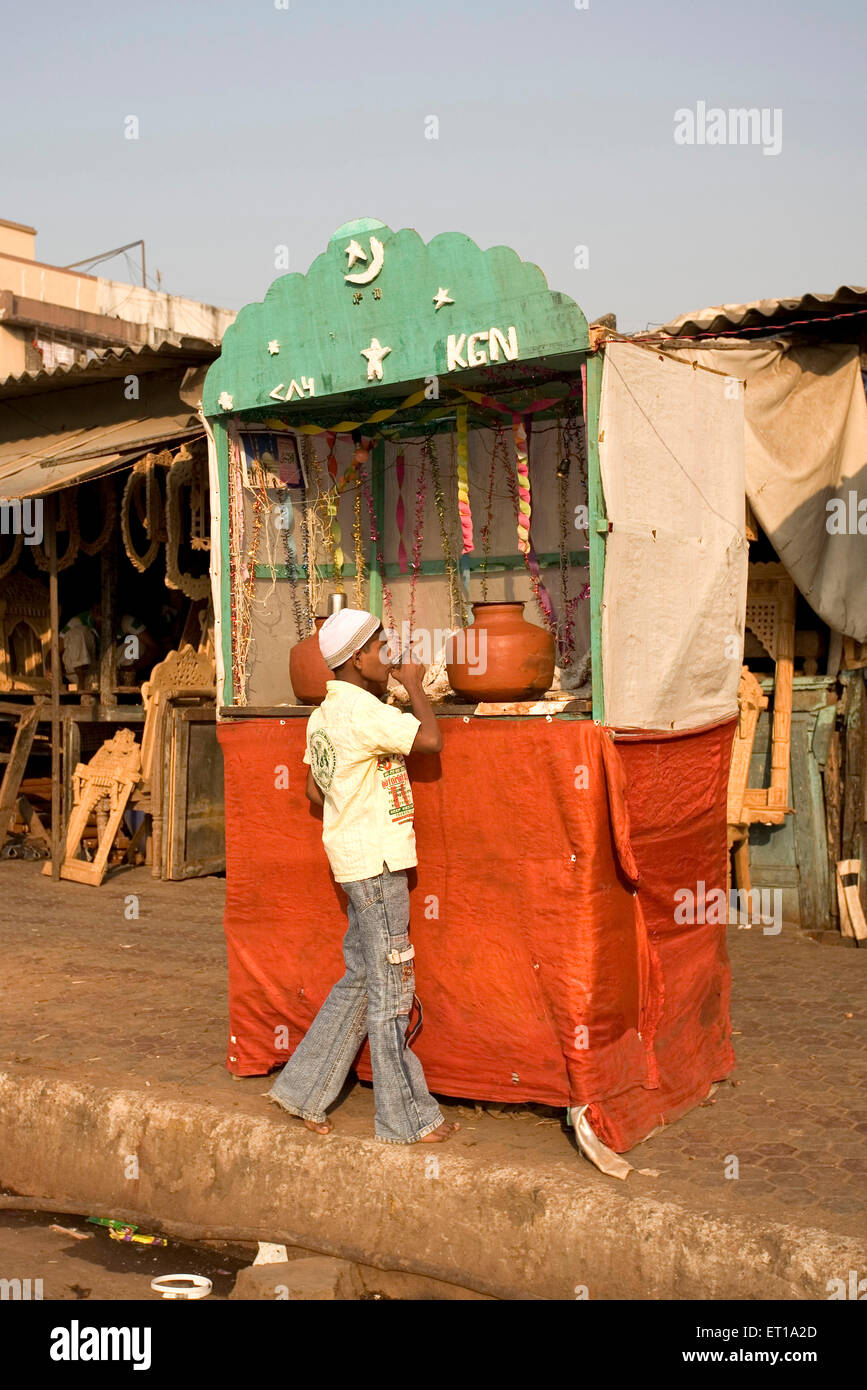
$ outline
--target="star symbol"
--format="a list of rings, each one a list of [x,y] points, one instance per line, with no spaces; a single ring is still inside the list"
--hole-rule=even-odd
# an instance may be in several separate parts
[[[436,295],[433,300],[435,307],[436,312],[445,304],[451,304],[455,302],[449,295],[448,289],[439,287]]]
[[[347,267],[348,271],[358,260],[367,261],[367,255],[357,241],[353,239],[345,249],[345,253],[348,258]]]
[[[280,350],[280,345],[278,340],[271,340],[268,344],[268,350],[270,355],[277,355]]]
[[[231,410],[233,407],[233,397],[225,391],[220,393],[218,399],[218,403],[221,408],[225,410]]]
[[[368,362],[367,375],[368,381],[376,379],[381,381],[383,377],[382,364],[382,358],[391,352],[391,347],[382,347],[377,338],[373,337],[369,348],[361,351],[361,355],[365,356]]]

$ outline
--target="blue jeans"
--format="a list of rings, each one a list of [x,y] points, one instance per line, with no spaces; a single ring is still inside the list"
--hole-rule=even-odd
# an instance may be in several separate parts
[[[439,1108],[427,1088],[421,1064],[406,1044],[406,1032],[414,996],[414,974],[409,936],[409,895],[406,870],[391,872],[384,865],[381,875],[340,885],[348,896],[348,926],[343,945],[346,973],[333,987],[301,1042],[275,1081],[269,1096],[289,1112],[322,1124],[326,1110],[339,1093],[365,1037],[369,1035],[374,1087],[376,1138],[384,1142],[411,1144],[445,1123]]]

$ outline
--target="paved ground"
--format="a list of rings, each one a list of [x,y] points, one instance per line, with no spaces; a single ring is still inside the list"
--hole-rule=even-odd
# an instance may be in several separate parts
[[[862,1174],[867,1120],[867,1008],[864,1003],[867,953],[836,937],[820,941],[785,925],[779,937],[764,936],[759,929],[730,929],[729,942],[734,974],[733,1013],[738,1069],[710,1101],[629,1154],[640,1172],[623,1185],[601,1177],[577,1155],[560,1113],[544,1107],[478,1106],[443,1097],[446,1111],[461,1118],[462,1132],[450,1145],[481,1151],[490,1165],[541,1163],[552,1176],[577,1174],[718,1218],[748,1216],[815,1227],[840,1236],[865,1237],[867,1193]],[[225,957],[222,930],[223,881],[217,878],[166,885],[142,869],[129,871],[96,890],[73,884],[52,884],[34,863],[0,862],[0,1069],[13,1075],[51,1077],[102,1086],[151,1086],[154,1096],[196,1099],[259,1116],[271,1114],[264,1078],[232,1079],[223,1066],[226,1025]],[[372,1135],[372,1089],[357,1082],[349,1086],[333,1116],[341,1135]],[[130,918],[134,894],[139,916]]]

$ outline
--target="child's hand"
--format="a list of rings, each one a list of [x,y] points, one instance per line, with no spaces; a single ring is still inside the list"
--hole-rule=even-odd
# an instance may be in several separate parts
[[[423,664],[409,660],[392,669],[391,675],[409,692],[415,689],[421,689],[427,668]]]

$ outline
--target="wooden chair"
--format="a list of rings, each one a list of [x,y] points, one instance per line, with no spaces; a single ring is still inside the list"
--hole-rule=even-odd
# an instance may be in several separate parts
[[[135,742],[133,731],[125,728],[105,742],[88,764],[77,764],[73,776],[74,805],[67,832],[64,860],[60,868],[60,877],[94,886],[100,885],[105,877],[109,855],[133,789],[140,779],[141,750]],[[100,827],[97,853],[91,862],[79,856],[82,840],[92,813],[97,813],[98,821],[108,801],[108,813]],[[51,874],[53,865],[49,862],[43,866],[43,874]]]

